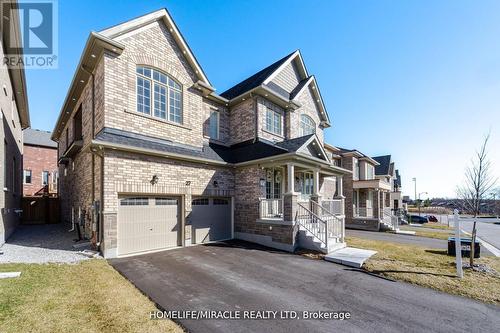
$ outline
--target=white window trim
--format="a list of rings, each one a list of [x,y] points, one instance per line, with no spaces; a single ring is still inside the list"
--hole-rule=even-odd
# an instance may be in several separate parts
[[[316,122],[308,115],[304,113],[300,115],[299,120],[299,135],[302,136],[313,134],[315,134],[317,129]],[[314,132],[305,134],[304,132],[303,125],[311,126],[313,127],[313,131]],[[302,120],[305,118],[306,118],[310,120],[312,124],[307,124]]]
[[[283,122],[283,115],[279,112],[268,107],[266,109],[264,131],[265,129],[265,131],[275,135],[283,136],[284,125]],[[279,132],[275,131],[275,126],[274,128],[275,122],[275,115],[277,115],[280,119],[279,123],[280,125]],[[268,127],[267,116],[268,118],[268,112],[270,112],[272,116],[271,123],[271,128]]]
[[[23,184],[26,185],[32,185],[33,181],[32,177],[33,175],[33,174],[32,170],[28,169],[24,169],[23,172]],[[30,173],[30,178],[31,182],[29,183],[26,182],[26,177],[25,172],[26,172],[29,171]]]
[[[209,133],[208,133],[210,138],[215,140],[219,140],[220,138],[220,111],[217,109],[210,109],[209,124]],[[212,114],[216,114],[217,119],[216,136],[217,137],[212,137]]]
[[[177,80],[170,75],[159,69],[154,67],[143,65],[137,65],[135,72],[136,77],[135,82],[135,104],[134,113],[151,118],[160,120],[165,122],[170,123],[177,125],[183,125],[184,121],[183,91],[183,85]],[[137,106],[137,78],[139,77],[150,82],[150,104],[149,106],[150,114],[138,111]],[[165,96],[166,100],[166,118],[155,116],[154,95],[154,88],[155,84],[166,88],[166,92]],[[178,122],[170,119],[170,89],[174,90],[180,94],[180,121]],[[180,89],[175,88],[168,85],[168,81],[166,84],[159,81],[153,79],[153,77],[149,77],[137,72],[137,67],[148,68],[151,72],[156,71],[164,75],[168,78],[172,80],[180,86]]]
[[[45,170],[41,172],[42,187],[43,186],[49,185],[50,181],[50,172]],[[44,173],[47,173],[47,184],[44,184]]]

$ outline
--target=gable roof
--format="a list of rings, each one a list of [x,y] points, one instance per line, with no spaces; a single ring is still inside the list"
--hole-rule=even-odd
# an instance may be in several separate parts
[[[195,70],[195,73],[202,82],[211,87],[212,86],[203,70],[189,46],[166,8],[163,8],[156,11],[138,17],[102,30],[97,33],[103,36],[111,39],[115,39],[131,31],[138,29],[158,20],[162,20],[170,32],[189,63]]]
[[[202,89],[206,89],[212,97],[220,99],[220,96],[213,93],[216,90],[211,85],[201,67],[171,17],[167,10],[164,8],[153,12],[103,30],[99,32],[91,32],[83,51],[68,91],[52,134],[52,140],[58,140],[61,134],[61,130],[70,118],[73,112],[81,94],[97,65],[101,55],[105,51],[118,55],[122,53],[126,46],[115,38],[126,33],[140,28],[158,20],[162,20],[173,36],[189,63],[194,68],[195,72],[199,79],[196,85]]]
[[[391,155],[385,155],[381,156],[373,157],[374,161],[375,159],[379,164],[379,165],[375,167],[375,174],[378,175],[390,175],[390,173]]]
[[[51,139],[51,132],[47,131],[40,130],[28,128],[23,131],[23,143],[26,145],[43,146],[41,147],[57,148],[57,143]]]
[[[276,72],[278,68],[290,59],[297,51],[294,51],[286,56],[242,81],[220,94],[223,97],[229,100],[239,96],[244,93],[263,84],[272,74]]]
[[[326,110],[318,85],[314,76],[309,76],[303,60],[300,51],[296,50],[267,67],[263,69],[244,80],[220,94],[220,96],[230,101],[254,91],[263,93],[266,97],[270,98],[274,95],[280,102],[284,102],[287,109],[290,105],[293,109],[300,108],[300,103],[297,99],[307,87],[312,87],[314,101],[319,108],[318,113],[324,127],[328,127],[331,125],[329,116]],[[297,66],[301,80],[297,86],[289,93],[277,84],[272,81],[285,67],[294,61]]]
[[[359,158],[360,160],[364,160],[363,159],[368,161],[377,167],[379,164],[379,162],[373,158],[372,158],[356,149],[349,149],[340,147],[336,147],[340,150],[340,154],[344,155],[345,154],[352,154]]]

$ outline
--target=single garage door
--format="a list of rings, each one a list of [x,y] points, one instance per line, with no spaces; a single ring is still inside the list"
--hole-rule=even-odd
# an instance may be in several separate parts
[[[191,243],[203,243],[211,241],[216,241],[230,239],[232,235],[231,228],[231,198],[198,197],[192,200],[192,211],[188,217],[187,221],[188,227],[191,226]]]
[[[125,197],[119,199],[117,237],[117,249],[118,255],[123,255],[178,246],[179,214],[179,198],[157,197]]]

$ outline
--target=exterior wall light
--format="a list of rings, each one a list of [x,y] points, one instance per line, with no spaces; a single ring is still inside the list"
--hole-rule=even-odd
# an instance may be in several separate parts
[[[158,175],[155,174],[155,176],[154,174],[150,182],[152,184],[150,185],[154,185],[157,184],[159,179]]]

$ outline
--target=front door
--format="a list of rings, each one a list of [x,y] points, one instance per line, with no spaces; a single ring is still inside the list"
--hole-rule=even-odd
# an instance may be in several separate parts
[[[267,168],[266,171],[266,199],[281,199],[282,195],[283,179],[283,170],[280,168]]]

